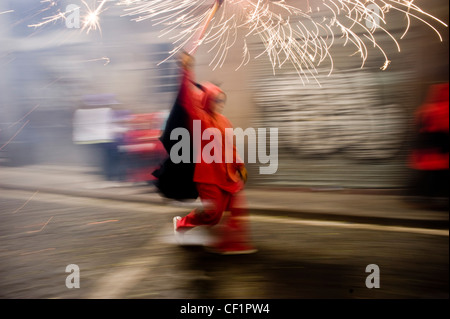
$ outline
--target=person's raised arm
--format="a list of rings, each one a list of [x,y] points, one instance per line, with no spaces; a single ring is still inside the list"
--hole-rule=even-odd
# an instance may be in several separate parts
[[[179,94],[179,101],[182,106],[186,111],[192,119],[202,119],[204,116],[204,112],[198,105],[199,101],[196,100],[195,95],[195,91],[197,88],[193,78],[193,74],[194,58],[190,55],[184,52],[182,52],[179,61],[182,73],[181,80],[181,84]]]

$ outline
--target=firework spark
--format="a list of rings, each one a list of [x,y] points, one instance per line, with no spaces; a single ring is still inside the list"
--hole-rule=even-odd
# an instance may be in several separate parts
[[[82,30],[87,30],[87,34],[88,33],[92,30],[99,30],[101,33],[100,20],[100,14],[107,9],[103,6],[105,6],[105,3],[109,0],[102,0],[98,7],[94,8],[96,9],[91,9],[87,3],[83,0],[82,1],[83,3],[87,9],[87,13],[84,17],[83,27]]]
[[[108,9],[104,6],[108,0],[102,0],[97,7],[93,8],[85,1],[81,0],[84,6],[84,13],[82,18],[83,22],[82,30],[88,33],[92,30],[99,30],[101,33],[100,21],[100,17],[101,13]],[[80,7],[74,6],[73,8],[65,11],[57,10],[57,12],[53,15],[46,17],[39,23],[29,25],[29,27],[38,28],[44,26],[48,24],[55,23],[62,20],[66,20],[68,16],[81,9]],[[48,7],[39,12],[49,11],[52,7],[56,7],[59,3],[55,0],[44,0],[40,3],[48,3]]]
[[[104,63],[103,65],[105,66],[109,64],[111,62],[109,58],[107,57],[103,57],[101,58],[93,59],[82,61],[85,62],[92,62],[103,61]]]
[[[29,120],[25,122],[16,132],[11,138],[2,145],[0,147],[0,151],[4,149],[7,145],[9,145],[14,138],[21,132],[30,121],[31,120]]]
[[[21,210],[34,198],[37,193],[39,193],[39,190],[37,191],[22,205],[11,214],[16,214],[17,212]]]
[[[0,12],[0,15],[9,13],[13,13],[15,11],[13,10],[10,10],[6,11]]]
[[[385,59],[382,69],[386,69],[390,63],[386,53],[376,40],[376,33],[383,33],[389,36],[400,51],[399,42],[387,30],[386,16],[391,12],[399,12],[406,17],[406,29],[401,38],[405,36],[413,19],[417,19],[431,28],[442,38],[437,29],[427,20],[431,20],[447,27],[445,23],[425,12],[414,4],[414,0],[308,0],[304,1],[272,0],[224,0],[204,37],[197,38],[198,32],[208,23],[208,19],[215,9],[212,5],[213,0],[128,0],[121,3],[126,6],[127,15],[134,16],[136,21],[151,19],[157,25],[165,25],[162,36],[168,36],[173,42],[175,47],[170,54],[174,55],[194,41],[196,45],[209,44],[212,55],[211,66],[222,67],[231,48],[236,45],[242,45],[242,66],[248,63],[251,57],[247,42],[250,36],[258,36],[265,47],[255,58],[265,55],[269,57],[274,71],[290,61],[300,75],[310,74],[314,76],[317,67],[325,60],[331,61],[330,74],[333,68],[333,59],[329,50],[335,44],[336,34],[341,34],[344,39],[344,45],[351,44],[356,48],[356,53],[362,58],[362,68],[369,54],[369,45],[381,51]],[[290,5],[294,2],[304,7]]]
[[[381,69],[385,70],[391,63],[386,53],[377,41],[377,37],[383,34],[387,35],[395,44],[400,52],[400,46],[398,41],[388,30],[387,16],[397,12],[405,17],[406,27],[401,39],[406,35],[414,18],[434,30],[442,42],[440,31],[432,24],[448,25],[424,11],[411,0],[239,0],[120,0],[117,4],[124,7],[124,16],[130,16],[134,21],[152,20],[155,26],[163,26],[161,37],[166,37],[173,42],[174,48],[168,55],[167,59],[183,50],[193,52],[199,45],[208,45],[211,56],[211,65],[215,68],[223,66],[232,47],[242,46],[242,61],[238,68],[248,64],[252,56],[248,43],[252,35],[258,37],[263,45],[261,52],[254,54],[254,59],[266,54],[275,70],[290,62],[301,76],[317,75],[316,68],[326,61],[330,61],[330,74],[333,69],[333,59],[330,52],[331,47],[336,44],[338,36],[344,40],[344,45],[354,45],[356,54],[361,58],[363,67],[369,55],[369,46],[381,51],[385,59]],[[94,9],[90,9],[86,2],[82,0],[87,10],[84,16],[83,31],[100,30],[99,16],[106,8],[106,0],[98,1],[99,5]],[[67,13],[60,13],[47,18],[38,26],[66,18]],[[43,0],[53,6],[56,0]]]

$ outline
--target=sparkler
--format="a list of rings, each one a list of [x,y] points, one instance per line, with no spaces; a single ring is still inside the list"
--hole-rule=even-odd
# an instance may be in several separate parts
[[[415,19],[431,28],[442,42],[442,38],[434,23],[447,27],[447,24],[424,11],[411,0],[240,0],[119,0],[118,5],[124,6],[125,16],[129,16],[136,21],[151,19],[155,26],[164,26],[160,37],[166,37],[173,42],[174,47],[165,61],[182,50],[192,53],[201,45],[209,45],[208,51],[212,57],[210,65],[215,68],[223,66],[231,48],[240,45],[242,49],[242,61],[238,68],[249,63],[252,57],[248,43],[251,36],[258,36],[263,46],[262,51],[255,54],[254,59],[267,54],[274,71],[289,62],[301,76],[317,74],[316,68],[326,61],[330,62],[330,75],[333,69],[333,59],[330,52],[331,47],[335,44],[339,33],[344,41],[344,46],[353,45],[362,62],[360,67],[364,67],[369,54],[369,45],[383,53],[385,61],[381,67],[384,71],[390,64],[387,54],[376,40],[379,35],[385,34],[394,42],[399,52],[400,46],[398,41],[388,30],[388,15],[396,12],[405,16],[406,28],[400,39],[404,38],[411,25],[411,20]],[[88,8],[83,29],[88,31],[100,29],[99,18],[107,0],[103,0],[95,10]],[[63,17],[55,15],[40,24],[44,24]],[[54,0],[44,0],[53,4]]]

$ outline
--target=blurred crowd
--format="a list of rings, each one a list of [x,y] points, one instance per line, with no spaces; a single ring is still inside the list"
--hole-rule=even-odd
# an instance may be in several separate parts
[[[166,156],[166,152],[159,139],[164,128],[168,113],[164,112],[158,112],[142,114],[135,114],[125,109],[121,109],[119,105],[111,95],[92,95],[84,97],[83,105],[75,111],[73,118],[73,141],[84,154],[88,164],[97,166],[104,179],[109,181],[132,182],[146,182],[150,183],[155,179],[152,173],[161,163]]]

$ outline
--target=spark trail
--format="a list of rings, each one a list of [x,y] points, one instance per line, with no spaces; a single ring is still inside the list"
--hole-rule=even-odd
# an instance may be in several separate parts
[[[160,36],[171,40],[174,46],[167,58],[177,54],[180,50],[193,51],[199,46],[207,46],[211,57],[210,65],[215,68],[223,66],[232,48],[239,45],[242,49],[242,61],[238,68],[250,62],[252,57],[258,58],[264,55],[268,57],[274,71],[287,63],[291,63],[303,79],[317,74],[317,68],[328,60],[330,75],[333,70],[333,58],[330,51],[338,38],[342,38],[345,46],[353,45],[356,54],[362,60],[361,67],[365,65],[371,47],[381,52],[384,57],[383,70],[388,68],[390,61],[382,46],[376,40],[382,34],[388,35],[400,52],[399,40],[405,36],[410,28],[412,20],[416,20],[432,29],[442,42],[442,38],[436,25],[447,27],[446,23],[424,11],[411,0],[229,0],[142,0],[96,1],[100,4],[92,9],[82,0],[86,9],[83,30],[90,31],[100,29],[99,15],[113,2],[124,8],[124,15],[135,21],[151,20],[155,26],[163,27]],[[388,16],[396,13],[403,15],[406,24],[404,34],[397,40],[389,31]],[[249,45],[250,37],[257,37],[264,48],[259,52],[251,52]],[[39,26],[65,17],[66,13],[60,12],[33,26]],[[54,6],[55,0],[44,0]]]

